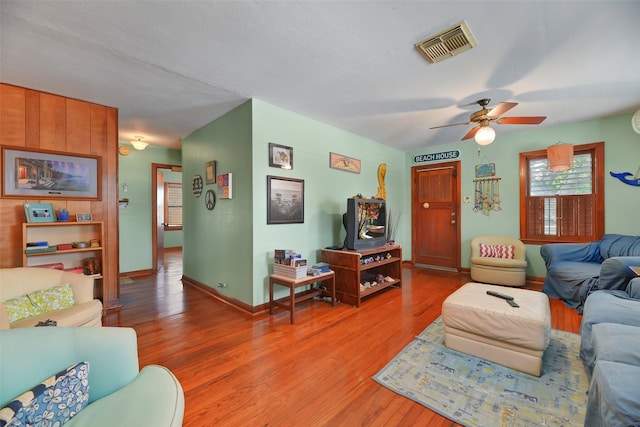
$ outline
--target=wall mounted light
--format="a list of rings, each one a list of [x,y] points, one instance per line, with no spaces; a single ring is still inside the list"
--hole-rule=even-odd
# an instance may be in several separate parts
[[[148,143],[141,141],[145,138],[141,136],[134,136],[135,140],[131,141],[130,142],[135,149],[138,150],[143,150],[147,147]]]
[[[571,169],[573,165],[574,152],[572,144],[561,143],[560,142],[547,148],[548,169],[551,171],[563,171]]]
[[[488,125],[481,124],[481,126],[478,130],[475,135],[475,141],[480,145],[489,145],[494,141],[495,137],[495,130]]]

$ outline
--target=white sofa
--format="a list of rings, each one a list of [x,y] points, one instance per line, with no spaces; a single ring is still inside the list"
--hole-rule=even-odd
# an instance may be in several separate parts
[[[52,320],[56,321],[58,326],[102,326],[102,303],[98,300],[93,298],[94,290],[94,281],[92,277],[54,269],[33,267],[19,267],[15,268],[0,268],[0,330],[11,329],[36,326],[40,321]],[[4,302],[40,290],[52,288],[70,283],[73,294],[74,305],[69,307],[47,312],[15,321],[11,323]]]

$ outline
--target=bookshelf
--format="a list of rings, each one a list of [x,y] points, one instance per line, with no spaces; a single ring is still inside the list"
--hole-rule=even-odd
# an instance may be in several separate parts
[[[92,222],[63,222],[41,223],[23,223],[22,236],[23,260],[22,265],[26,267],[41,266],[46,266],[54,264],[62,264],[63,270],[73,270],[82,267],[82,260],[86,258],[97,258],[101,270],[104,265],[104,250],[102,246],[104,239],[104,230],[102,220]],[[47,242],[49,248],[53,248],[59,245],[68,245],[74,242],[89,242],[96,239],[99,245],[85,248],[73,247],[66,249],[56,249],[51,251],[31,253],[27,253],[27,242]],[[102,273],[91,275],[95,278],[94,297],[103,298],[103,279]]]

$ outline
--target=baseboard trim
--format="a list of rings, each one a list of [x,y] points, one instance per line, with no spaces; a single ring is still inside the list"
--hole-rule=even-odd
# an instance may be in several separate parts
[[[189,277],[182,275],[182,282],[199,290],[232,307],[252,316],[262,313],[268,310],[269,304],[267,303],[256,306],[255,307],[237,299],[224,294],[211,287]]]
[[[134,277],[147,276],[153,274],[153,270],[149,269],[144,269],[146,270],[141,270],[126,272],[122,272],[119,274],[119,278],[121,279],[125,277],[130,277],[128,278]]]

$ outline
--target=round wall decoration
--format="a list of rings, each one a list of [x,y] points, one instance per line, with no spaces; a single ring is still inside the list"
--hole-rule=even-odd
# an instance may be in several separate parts
[[[213,210],[215,206],[216,202],[216,196],[214,191],[212,190],[208,190],[205,195],[205,205],[208,210]]]
[[[201,195],[203,187],[203,180],[201,175],[195,175],[193,179],[192,188],[193,193],[195,197],[199,197]]]
[[[640,134],[640,110],[639,110],[633,115],[632,120],[632,127],[635,132]]]

